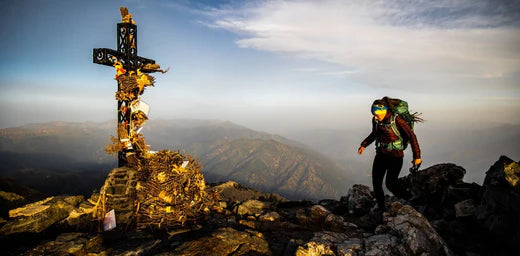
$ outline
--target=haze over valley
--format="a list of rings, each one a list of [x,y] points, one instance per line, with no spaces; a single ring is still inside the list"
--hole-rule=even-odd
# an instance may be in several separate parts
[[[374,155],[373,144],[362,157],[356,152],[360,142],[369,134],[368,130],[349,131],[345,130],[302,130],[280,135],[257,131],[227,121],[176,119],[172,120],[149,120],[142,130],[152,150],[168,149],[185,151],[197,156],[205,167],[203,171],[207,181],[212,183],[233,180],[245,185],[268,192],[274,192],[292,198],[340,198],[355,183],[370,185],[371,164]],[[89,194],[92,190],[100,187],[108,172],[116,165],[114,157],[107,155],[103,149],[109,142],[108,137],[114,134],[115,121],[98,123],[91,122],[77,123],[54,122],[28,125],[0,130],[0,149],[3,153],[0,159],[0,175],[17,180],[24,184],[49,194],[72,193]],[[455,163],[467,169],[466,181],[481,184],[488,167],[501,155],[506,155],[514,159],[520,159],[520,126],[507,126],[478,130],[473,132],[428,130],[421,123],[416,129],[423,153],[423,168],[440,163]],[[408,148],[401,176],[406,175],[411,164],[411,152]]]

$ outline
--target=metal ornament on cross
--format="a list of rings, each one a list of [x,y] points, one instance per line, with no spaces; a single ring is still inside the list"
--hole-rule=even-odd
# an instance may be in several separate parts
[[[114,67],[116,64],[121,66],[116,68],[116,79],[120,75],[132,72],[137,72],[138,68],[143,72],[149,73],[157,71],[165,72],[161,70],[146,70],[142,68],[146,65],[155,64],[155,60],[141,57],[137,55],[137,26],[129,13],[127,7],[121,7],[122,22],[117,24],[117,50],[114,50],[106,48],[93,48],[93,62],[99,64]],[[118,128],[121,124],[125,127],[127,134],[131,134],[131,112],[130,108],[131,102],[130,100],[118,100],[117,107],[117,118]],[[132,149],[125,149],[122,151],[118,152],[118,166],[121,167],[127,164],[126,154],[131,153]],[[122,85],[118,79],[118,91],[120,90]],[[119,132],[117,138],[121,140]]]

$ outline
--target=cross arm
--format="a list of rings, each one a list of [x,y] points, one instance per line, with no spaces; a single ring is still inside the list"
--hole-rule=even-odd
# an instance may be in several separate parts
[[[125,56],[121,53],[115,50],[110,49],[106,48],[93,48],[93,62],[102,65],[113,66],[112,57],[116,57],[119,61],[120,60],[125,64],[127,64],[132,67],[140,68],[148,64],[155,64],[155,60],[150,59],[138,56],[134,57],[137,63],[131,60],[127,62],[125,60]],[[138,64],[135,66],[133,65]]]
[[[119,59],[120,59],[120,53],[114,50],[106,48],[94,48],[93,51],[93,62],[99,64],[110,66],[113,66],[112,58],[113,56]]]
[[[137,65],[140,69],[141,68],[147,64],[155,64],[155,60],[145,58],[141,57],[138,56],[137,59]]]

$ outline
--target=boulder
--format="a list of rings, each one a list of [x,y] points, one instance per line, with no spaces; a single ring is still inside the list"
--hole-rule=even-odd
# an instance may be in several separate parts
[[[373,206],[377,203],[375,202],[373,194],[369,187],[365,185],[355,184],[351,189],[350,188],[346,197],[341,198],[341,201],[347,205],[348,210],[350,214],[357,215],[362,215],[368,213]]]
[[[46,197],[44,194],[31,188],[24,186],[13,180],[6,178],[0,178],[0,191],[4,191],[6,193],[12,193],[17,195],[16,197],[6,196],[0,195],[0,213],[2,217],[7,218],[8,216],[8,210],[20,207],[26,204],[31,203],[45,199]],[[24,199],[19,200],[21,196]],[[6,199],[8,201],[2,201]]]
[[[364,242],[362,239],[356,238],[350,238],[346,240],[337,245],[337,255],[348,256],[357,256],[362,250],[364,246]]]
[[[159,239],[155,239],[155,240],[148,241],[141,244],[136,248],[132,248],[116,255],[126,256],[145,255],[152,255],[158,251],[163,245],[163,241]]]
[[[241,219],[240,221],[239,219],[239,224],[246,227],[253,229],[257,228],[259,225],[255,220],[245,219]]]
[[[347,213],[348,211],[347,205],[344,203],[343,202],[331,199],[325,199],[319,201],[318,204],[325,207],[327,209],[333,213],[337,215],[343,215]]]
[[[511,250],[515,250],[520,242],[520,184],[517,180],[520,174],[520,168],[519,164],[503,155],[486,173],[484,184],[484,192],[481,200],[476,212],[478,222],[492,239],[487,239],[486,243],[490,243],[489,248],[493,248],[493,253],[500,254],[505,254]]]
[[[472,199],[468,199],[455,204],[455,213],[457,218],[461,217],[465,217],[470,216],[474,214],[476,210],[476,206],[474,200]]]
[[[57,224],[61,227],[69,229],[73,229],[77,231],[82,230],[89,231],[94,224],[93,219],[94,205],[88,201],[84,201],[77,206],[79,207],[74,208],[67,218],[62,220]]]
[[[346,234],[327,231],[322,231],[324,232],[319,232],[315,233],[313,237],[310,241],[303,245],[298,247],[296,254],[298,256],[313,256],[332,255],[336,255],[334,251],[338,244],[342,243],[349,238]]]
[[[520,165],[516,162],[509,158],[505,156],[501,156],[497,162],[493,165],[490,168],[486,173],[486,176],[483,185],[485,187],[508,187],[517,193],[520,193]]]
[[[236,211],[238,215],[258,215],[262,214],[271,207],[271,203],[259,201],[260,200],[248,200],[238,206]]]
[[[107,255],[110,253],[102,247],[103,239],[101,235],[89,236],[83,233],[62,233],[53,241],[46,242],[22,254],[27,256],[38,255],[92,255]]]
[[[453,255],[453,254],[442,239],[424,216],[409,205],[403,205],[398,202],[393,202],[389,211],[384,213],[384,219],[385,223],[393,232],[399,236],[405,249],[413,255]]]
[[[280,219],[280,215],[276,212],[269,212],[260,216],[259,217],[259,221],[262,222],[272,222],[279,221]]]
[[[475,184],[471,184],[463,182],[463,178],[466,172],[465,169],[454,164],[438,164],[416,173],[411,174],[404,177],[400,178],[400,182],[409,189],[413,196],[412,203],[416,209],[421,209],[421,212],[430,219],[453,218],[456,214],[454,205],[464,200],[472,199],[476,202],[480,201],[482,193],[480,185]]]
[[[320,205],[314,205],[307,211],[303,209],[297,212],[296,217],[300,224],[308,224],[315,225],[321,228],[325,228],[329,230],[341,232],[351,229],[358,228],[355,224],[344,221],[346,220],[341,216],[336,215],[328,210],[324,207]]]
[[[184,256],[196,255],[271,255],[268,242],[264,238],[262,233],[250,230],[242,231],[238,231],[232,228],[226,227],[228,228],[221,228],[214,232],[208,237],[204,237],[197,240],[186,242],[182,244],[173,251],[161,254],[159,255],[186,255]]]
[[[209,190],[218,192],[223,201],[230,202],[243,202],[249,200],[261,200],[283,202],[287,202],[288,200],[277,194],[271,193],[263,193],[253,189],[244,186],[236,182],[232,181],[230,181],[211,187]]]
[[[8,218],[9,214],[8,215],[9,210],[22,206],[27,203],[27,200],[22,196],[12,192],[0,191],[0,217]]]
[[[324,207],[320,205],[315,205],[310,208],[310,218],[314,221],[319,223],[323,222],[323,221],[331,212]]]
[[[330,246],[326,244],[322,244],[317,242],[311,241],[302,246],[299,246],[295,254],[297,256],[326,256],[335,255],[335,253],[331,250]]]
[[[419,198],[425,201],[429,201],[434,200],[437,204],[450,185],[454,185],[463,183],[463,178],[466,172],[467,171],[463,168],[454,164],[438,164],[413,174],[407,175],[399,180],[407,187],[408,187],[415,198]]]
[[[67,217],[80,202],[83,201],[83,196],[59,196],[55,197],[50,197],[41,201],[26,205],[26,206],[9,211],[10,220],[0,229],[0,235],[7,235],[26,232],[37,233],[41,232],[57,222]]]
[[[396,253],[396,249],[398,246],[396,237],[389,234],[382,234],[378,235],[371,236],[365,239],[365,256],[378,256],[395,255],[399,255]]]

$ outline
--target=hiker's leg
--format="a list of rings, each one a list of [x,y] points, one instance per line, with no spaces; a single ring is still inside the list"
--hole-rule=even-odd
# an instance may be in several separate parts
[[[402,198],[408,200],[411,196],[411,194],[402,186],[401,185],[398,180],[399,174],[402,168],[403,162],[403,157],[399,157],[397,158],[393,157],[389,157],[388,165],[389,163],[388,171],[386,177],[386,187],[397,197]]]
[[[374,159],[372,171],[372,176],[373,188],[376,200],[380,210],[386,210],[386,209],[384,198],[384,192],[382,186],[384,176],[387,168],[386,164],[384,160],[385,157],[377,153]]]

